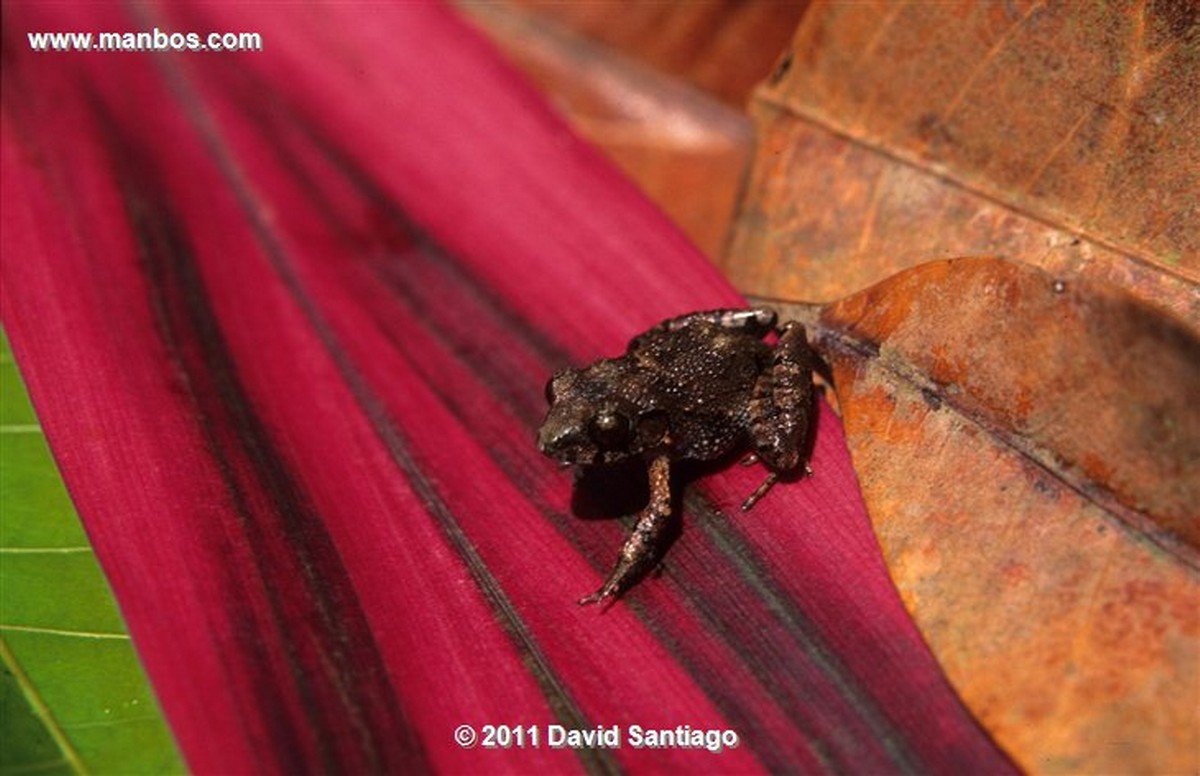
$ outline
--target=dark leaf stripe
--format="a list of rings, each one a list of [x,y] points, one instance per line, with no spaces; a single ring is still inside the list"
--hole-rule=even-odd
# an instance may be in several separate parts
[[[180,103],[190,104],[189,113],[223,172],[244,210],[251,228],[274,269],[328,353],[358,406],[377,433],[392,458],[402,470],[427,513],[431,515],[479,585],[486,599],[521,654],[520,663],[532,672],[560,722],[572,727],[586,727],[590,724],[564,690],[560,681],[553,675],[511,604],[458,525],[457,520],[422,470],[414,462],[407,443],[389,418],[386,410],[367,387],[292,270],[288,249],[261,218],[256,205],[258,199],[217,132],[193,101],[181,79],[171,79]],[[607,753],[583,751],[580,755],[588,769],[597,772],[613,771]]]
[[[380,399],[367,383],[297,275],[293,264],[296,256],[290,254],[281,237],[261,218],[254,205],[257,199],[251,184],[238,168],[238,162],[179,74],[173,80],[177,99],[189,106],[188,112],[229,180],[230,188],[237,194],[265,255],[322,343],[361,410],[373,427],[392,458],[475,580],[497,619],[512,640],[523,664],[533,675],[560,723],[572,728],[593,727],[550,667],[527,627],[467,536],[430,479],[414,459],[409,444]],[[600,773],[616,771],[611,759],[605,750],[580,750],[578,754],[589,771]],[[312,187],[300,185],[300,189],[308,196],[317,193]]]
[[[294,769],[301,770],[306,757],[328,771],[340,767],[378,771],[424,766],[420,745],[399,713],[375,644],[337,552],[296,477],[288,470],[247,397],[194,263],[193,253],[168,206],[169,198],[154,179],[150,160],[139,156],[132,145],[115,148],[115,179],[120,181],[164,341],[182,381],[196,405],[196,414],[238,520],[231,545],[247,541],[254,571],[234,576],[254,579],[255,595],[265,597],[271,618],[260,626],[275,630],[274,642],[286,648],[287,675],[276,678],[277,687],[258,687],[289,707],[288,692],[296,692],[302,718],[273,729],[276,752]],[[124,134],[109,120],[100,135],[116,146]],[[328,732],[318,738],[299,739],[293,731],[307,726]],[[273,674],[271,663],[255,660],[260,679]],[[234,608],[246,605],[242,593],[230,596]],[[312,627],[308,633],[296,625],[297,614]],[[307,751],[299,744],[316,743],[317,752]],[[250,642],[245,649],[260,652],[258,645]]]

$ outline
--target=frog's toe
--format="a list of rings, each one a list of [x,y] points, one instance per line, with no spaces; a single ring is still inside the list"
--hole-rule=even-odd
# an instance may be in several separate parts
[[[778,480],[778,473],[771,471],[759,487],[745,499],[741,506],[742,511],[748,511],[767,493]]]
[[[617,599],[617,593],[615,587],[608,585],[604,585],[601,589],[578,600],[577,605],[584,606],[594,604],[598,605],[602,613],[607,610]]]

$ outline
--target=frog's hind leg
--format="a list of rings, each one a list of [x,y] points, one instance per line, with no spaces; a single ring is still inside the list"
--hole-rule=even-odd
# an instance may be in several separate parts
[[[755,454],[770,470],[766,479],[742,504],[742,510],[749,510],[766,493],[779,477],[800,467],[802,454],[807,437],[813,398],[812,372],[815,365],[815,357],[808,345],[804,328],[796,322],[789,322],[781,328],[780,339],[775,349],[771,366],[761,374],[755,384],[750,401],[750,432]]]
[[[756,337],[762,337],[774,330],[777,319],[776,311],[767,308],[752,308],[748,309],[722,309],[694,312],[664,321],[634,339],[630,344],[635,345],[645,336],[670,331],[677,331],[698,322],[704,322],[716,325],[726,329],[745,332]]]
[[[597,603],[603,607],[612,602],[654,567],[661,555],[671,516],[669,470],[669,456],[664,452],[651,459],[649,467],[650,501],[641,513],[633,531],[624,544],[614,567],[599,590],[581,599],[578,603],[582,605]]]

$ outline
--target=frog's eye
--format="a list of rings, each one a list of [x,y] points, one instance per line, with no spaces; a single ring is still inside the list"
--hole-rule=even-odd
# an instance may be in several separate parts
[[[555,400],[554,383],[554,379],[553,377],[546,382],[544,389],[544,395],[546,400],[549,404],[553,404]]]
[[[588,427],[588,434],[598,446],[605,449],[618,449],[624,447],[629,440],[630,422],[624,415],[613,411],[603,410],[593,417]]]

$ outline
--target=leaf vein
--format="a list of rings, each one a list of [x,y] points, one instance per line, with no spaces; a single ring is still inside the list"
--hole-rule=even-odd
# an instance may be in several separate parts
[[[0,623],[0,631],[8,631],[40,634],[106,640],[130,640],[128,634],[112,632],[100,632],[66,629],[49,628],[37,626],[32,626]]]
[[[79,774],[86,774],[88,771],[79,754],[43,698],[16,659],[4,638],[0,637],[0,660],[14,678],[35,714],[42,722],[49,734],[58,746],[66,762]]]

